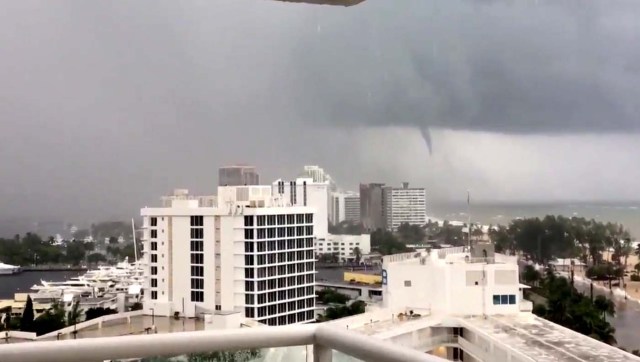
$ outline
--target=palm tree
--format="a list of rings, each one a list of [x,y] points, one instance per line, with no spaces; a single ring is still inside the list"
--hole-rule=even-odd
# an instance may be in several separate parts
[[[624,268],[625,272],[627,270],[628,258],[633,251],[633,249],[630,238],[626,238],[623,243],[623,245],[621,251],[621,255],[624,259]]]
[[[73,305],[71,309],[67,314],[67,319],[66,323],[68,327],[69,326],[77,324],[83,311],[79,308],[79,303],[77,300]]]
[[[594,300],[594,306],[602,315],[603,320],[607,316],[614,317],[616,312],[615,309],[615,305],[612,300],[609,299],[602,295],[598,295]]]
[[[524,269],[523,277],[523,281],[531,285],[536,285],[537,283],[541,278],[542,277],[540,273],[531,265],[527,265]]]
[[[353,254],[355,259],[355,263],[357,264],[360,264],[361,256],[362,258],[362,253],[359,247],[355,247],[353,250]]]

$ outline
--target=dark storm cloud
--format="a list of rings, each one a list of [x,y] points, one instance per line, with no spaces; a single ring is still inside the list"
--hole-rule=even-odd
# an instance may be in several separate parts
[[[640,14],[640,4],[626,1],[612,3],[561,1],[518,2],[436,1],[369,1],[350,13],[330,14],[317,10],[318,28],[309,30],[299,41],[294,62],[300,78],[299,87],[305,89],[297,100],[314,109],[316,122],[329,122],[340,125],[404,125],[520,134],[543,133],[637,132],[640,128],[637,98],[640,93],[640,47],[635,46],[640,40],[640,29],[636,20]]]
[[[304,163],[318,163],[335,173],[359,182],[350,137],[357,137],[358,127],[395,125],[420,128],[428,135],[427,127],[509,133],[637,132],[637,100],[640,88],[639,4],[625,0],[615,2],[581,1],[502,2],[407,0],[368,0],[347,8],[261,0],[177,1],[161,0],[117,1],[58,0],[54,1],[18,0],[3,2],[0,17],[0,215],[34,215],[94,219],[129,215],[177,185],[208,193],[214,190],[216,169],[220,164],[242,162],[257,163],[267,180],[290,174]]]

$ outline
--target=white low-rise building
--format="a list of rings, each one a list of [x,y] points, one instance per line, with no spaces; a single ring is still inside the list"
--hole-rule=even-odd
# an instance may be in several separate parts
[[[384,256],[382,276],[383,300],[379,305],[368,305],[366,313],[329,322],[331,326],[346,329],[401,346],[454,361],[466,361],[548,362],[557,361],[576,362],[599,361],[607,362],[640,361],[638,357],[616,348],[548,321],[531,313],[533,304],[523,298],[523,289],[528,287],[519,283],[517,257],[493,253],[493,244],[479,243],[469,249],[462,247],[424,251]]]
[[[143,223],[143,239],[147,269],[144,308],[147,313],[166,316],[178,315],[192,317],[219,311],[233,311],[268,325],[281,325],[314,321],[315,295],[314,208],[301,206],[289,206],[278,197],[272,197],[271,186],[230,186],[218,188],[218,205],[213,207],[200,205],[209,198],[189,197],[187,192],[179,191],[177,197],[166,199],[171,204],[164,207],[142,209]]]
[[[337,254],[341,261],[353,261],[356,257],[355,251],[357,247],[361,257],[370,253],[371,249],[370,241],[372,237],[368,234],[356,235],[335,235],[329,234],[325,240],[316,240],[316,255],[325,254]]]

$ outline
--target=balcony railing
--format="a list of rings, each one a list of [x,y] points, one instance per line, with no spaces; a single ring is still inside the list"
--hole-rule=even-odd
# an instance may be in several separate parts
[[[325,325],[296,325],[279,327],[255,328],[146,335],[92,338],[73,340],[18,343],[0,346],[0,361],[5,362],[63,362],[98,361],[180,355],[220,351],[230,351],[313,345],[308,349],[313,355],[299,355],[301,361],[331,362],[334,350],[363,361],[409,362],[413,361],[440,362],[447,361],[438,357],[395,345],[390,342],[370,337],[353,332]]]

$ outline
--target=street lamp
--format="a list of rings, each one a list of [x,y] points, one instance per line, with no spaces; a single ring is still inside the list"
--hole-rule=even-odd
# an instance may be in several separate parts
[[[150,310],[152,313],[152,326],[155,326],[155,313],[154,308],[150,308]]]

